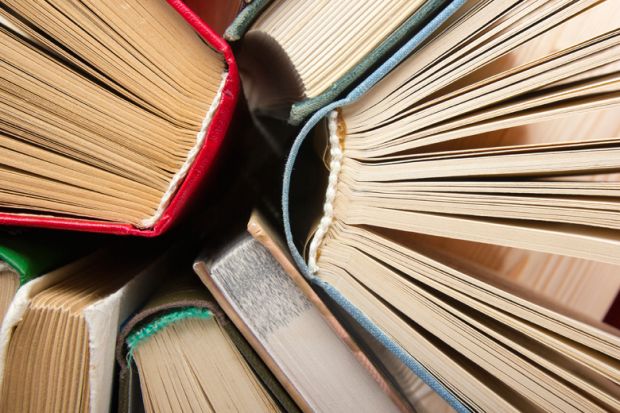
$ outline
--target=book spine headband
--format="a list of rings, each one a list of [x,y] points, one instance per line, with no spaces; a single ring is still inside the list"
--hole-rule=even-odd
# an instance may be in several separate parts
[[[317,273],[319,269],[317,263],[318,253],[318,249],[328,231],[334,216],[334,201],[337,190],[338,179],[342,166],[343,152],[341,143],[344,133],[340,133],[339,122],[339,111],[333,110],[328,116],[329,145],[330,149],[330,159],[328,184],[323,207],[323,215],[312,239],[309,249],[308,265],[309,271],[313,274]]]

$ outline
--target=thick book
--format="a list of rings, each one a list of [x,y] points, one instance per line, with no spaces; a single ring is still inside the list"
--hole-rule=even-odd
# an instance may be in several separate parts
[[[19,289],[8,311],[0,332],[0,411],[42,411],[109,412],[114,378],[114,352],[119,325],[142,303],[158,283],[166,266],[167,254],[157,259],[157,248],[150,248],[150,252],[138,253],[136,249],[123,247],[100,251],[32,280]]]
[[[248,233],[241,235],[220,251],[205,251],[195,262],[194,269],[221,307],[302,410],[306,412],[352,411],[385,412],[407,411],[408,407],[392,389],[346,333],[337,323],[316,297],[307,293],[289,274],[295,272],[293,265],[285,262],[286,257],[282,252],[274,254],[263,243],[270,244],[271,248],[276,248],[265,230],[266,225],[255,217],[250,224],[250,230],[263,241],[256,240]],[[302,277],[298,274],[292,277]]]
[[[620,407],[620,332],[608,322],[620,288],[619,198],[620,30],[618,1],[542,2],[453,2],[347,96],[319,110],[303,128],[293,146],[286,168],[283,192],[283,212],[287,239],[293,256],[306,276],[459,411],[617,411]],[[294,239],[290,216],[299,215],[299,207],[289,203],[292,170],[303,143],[308,136],[326,143],[328,172],[322,206],[302,258],[303,238]],[[300,156],[312,156],[312,151],[304,151]]]
[[[204,286],[188,266],[185,270],[180,263],[166,274],[166,280],[140,311],[127,322],[119,335],[117,347],[117,362],[121,365],[118,398],[118,412],[144,411],[148,412],[171,411],[221,412],[232,411],[275,412],[284,411],[293,413],[300,411],[290,397],[230,321],[219,308]]]
[[[346,2],[334,0],[304,4],[296,1],[274,0],[269,2],[255,0],[239,16],[226,33],[230,38],[237,39],[242,34],[239,46],[238,59],[242,74],[244,91],[251,109],[256,115],[286,119],[292,124],[298,124],[318,109],[332,101],[379,63],[402,42],[416,32],[446,4],[448,0],[384,0],[380,2]]]
[[[8,81],[1,89],[0,162],[0,224],[44,227],[108,233],[155,236],[169,228],[188,207],[193,197],[203,192],[217,160],[235,107],[239,86],[237,69],[229,45],[179,0],[160,1],[142,3],[105,1],[90,5],[68,2],[36,5],[20,1],[3,1],[0,10],[0,41],[5,63],[0,69],[0,75]]]

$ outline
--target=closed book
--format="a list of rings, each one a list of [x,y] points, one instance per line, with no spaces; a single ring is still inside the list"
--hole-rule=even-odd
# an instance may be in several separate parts
[[[141,309],[125,323],[118,337],[117,360],[121,367],[120,374],[117,412],[148,411],[263,411],[267,412],[284,411],[293,413],[300,411],[269,370],[223,313],[195,274],[179,262],[166,273],[166,280]]]
[[[255,216],[250,223],[250,230],[258,239],[246,233],[238,237],[220,251],[205,250],[195,262],[194,269],[224,311],[263,360],[303,412],[320,411],[406,411],[410,408],[392,389],[320,301],[307,286],[302,287],[288,274],[297,272],[283,253],[279,252],[264,223]]]
[[[41,275],[55,269],[90,250],[94,249],[100,241],[90,236],[84,235],[17,229],[0,231],[0,323],[4,318],[5,314],[17,291],[20,286]]]
[[[2,91],[3,96],[0,159],[0,224],[30,226],[131,235],[155,236],[167,230],[188,208],[195,196],[203,191],[214,170],[235,106],[239,86],[237,68],[229,46],[182,1],[172,0],[142,3],[104,1],[92,7],[75,3],[49,4],[38,9],[28,2],[5,2],[0,12],[0,40],[9,65],[2,68],[2,76],[10,79],[10,86]]]
[[[297,125],[317,110],[329,103],[356,84],[371,69],[384,60],[401,44],[417,32],[449,2],[443,0],[421,1],[406,1],[394,0],[371,3],[356,2],[346,3],[335,0],[306,4],[282,0],[267,1],[253,1],[239,16],[227,31],[226,35],[233,39],[241,38],[238,45],[238,58],[243,78],[243,87],[251,110],[258,116],[273,117]]]

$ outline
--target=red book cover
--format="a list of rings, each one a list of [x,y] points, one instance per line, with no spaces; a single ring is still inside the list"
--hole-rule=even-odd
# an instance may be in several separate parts
[[[156,236],[164,232],[184,213],[194,197],[203,189],[207,178],[212,171],[226,135],[236,104],[240,87],[238,71],[232,52],[228,44],[191,9],[181,0],[166,0],[196,31],[211,47],[223,55],[227,68],[226,78],[222,87],[220,101],[214,112],[207,129],[205,138],[193,162],[190,166],[184,178],[174,192],[162,213],[152,226],[148,228],[138,228],[130,224],[109,222],[94,220],[24,213],[12,213],[0,212],[0,225],[5,225],[35,227],[126,235],[133,235],[151,237]]]

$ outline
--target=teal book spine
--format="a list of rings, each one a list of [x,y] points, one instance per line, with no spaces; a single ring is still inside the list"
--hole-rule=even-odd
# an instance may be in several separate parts
[[[230,42],[234,42],[240,40],[252,24],[260,14],[269,4],[271,0],[252,0],[241,10],[235,19],[225,31],[224,38]]]

